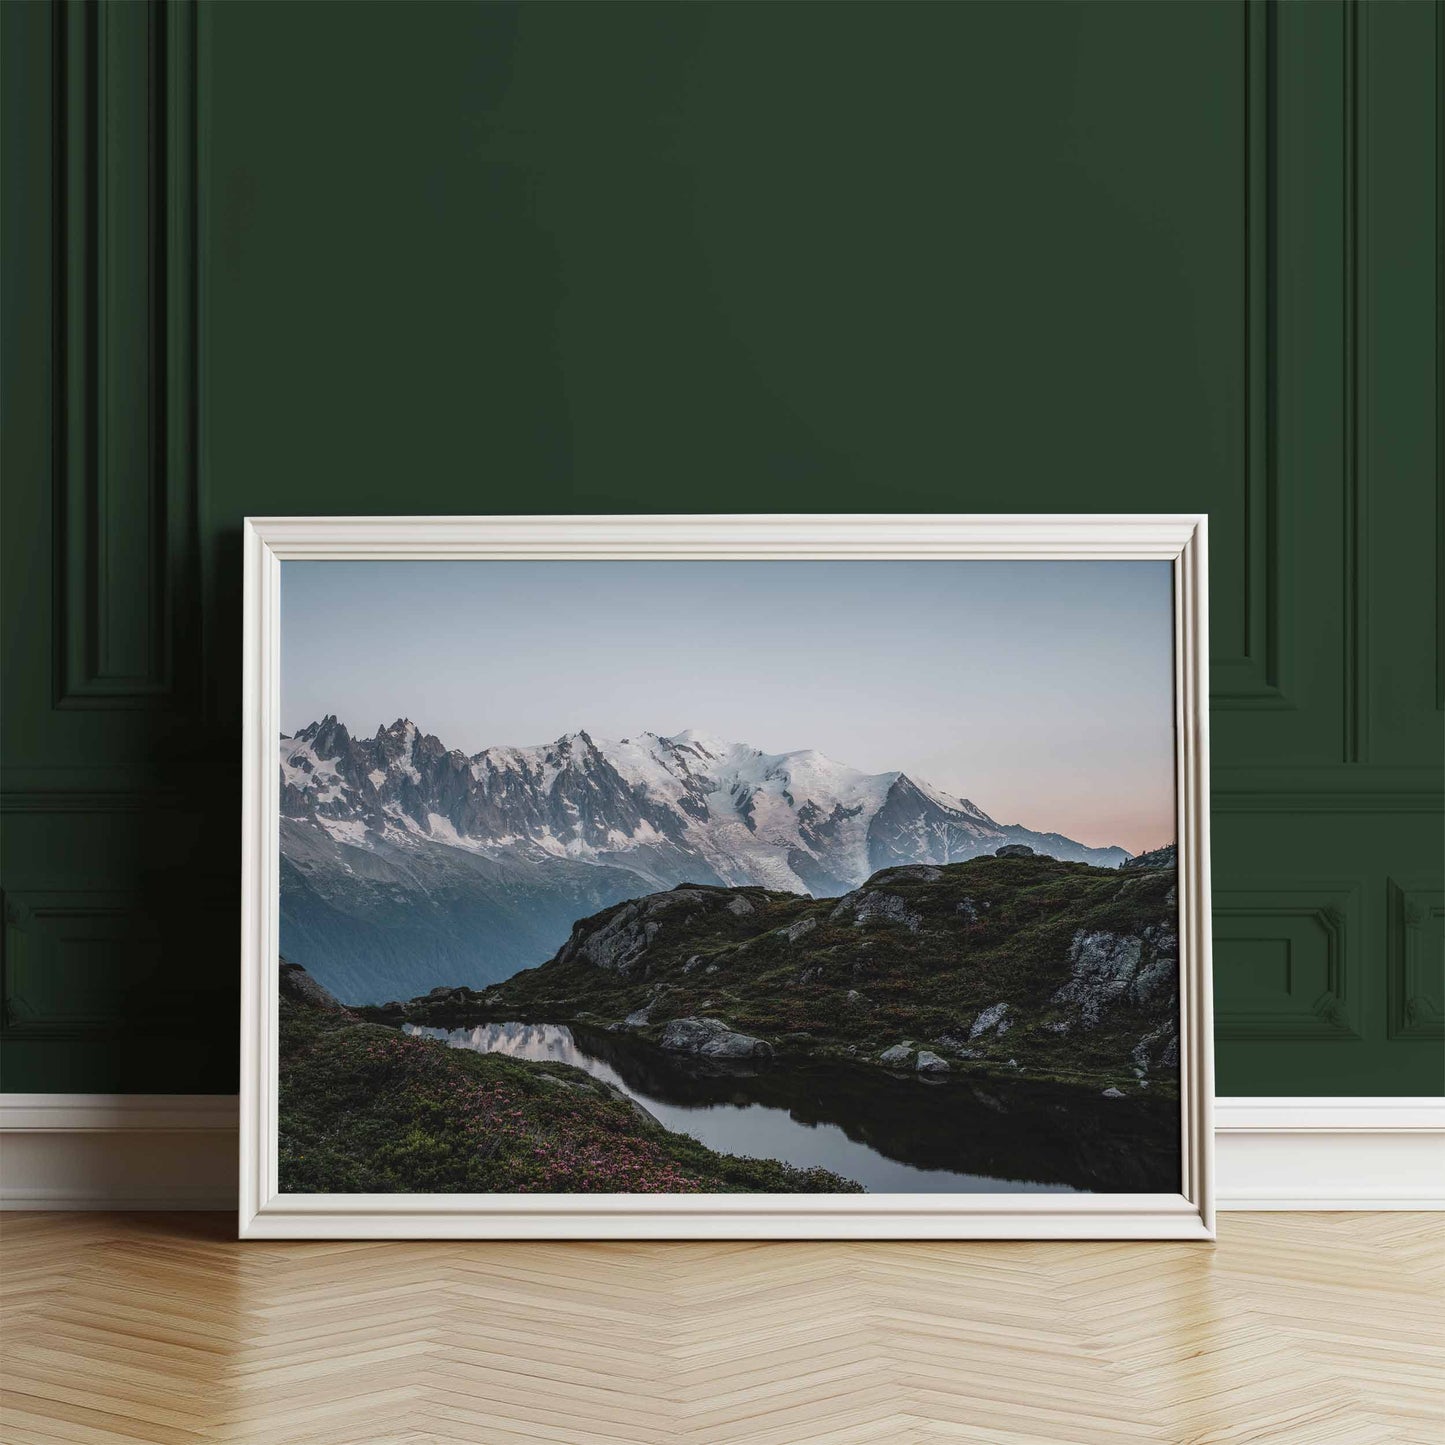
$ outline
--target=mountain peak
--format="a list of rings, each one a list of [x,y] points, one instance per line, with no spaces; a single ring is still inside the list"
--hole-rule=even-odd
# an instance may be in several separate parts
[[[562,753],[569,754],[575,751],[580,751],[584,753],[597,751],[597,746],[593,739],[584,728],[562,733],[550,746]]]
[[[668,886],[683,879],[833,894],[844,892],[883,866],[956,862],[1016,841],[1057,857],[1115,866],[1127,856],[1122,850],[1089,848],[1068,839],[999,824],[972,803],[899,771],[866,773],[812,748],[770,753],[690,727],[669,737],[645,732],[620,741],[599,739],[581,727],[540,746],[487,748],[471,757],[451,751],[404,716],[378,729],[374,738],[353,740],[330,714],[287,741],[282,763],[288,817],[308,820],[346,846],[452,844],[499,861],[564,860],[630,869],[642,881]]]
[[[344,724],[340,724],[335,714],[328,714],[318,721],[314,721],[298,731],[292,741],[310,745],[317,758],[324,759],[335,759],[350,744],[350,736]]]
[[[699,729],[689,727],[681,732],[659,740],[678,746],[688,748],[700,752],[713,759],[722,759],[736,746],[724,740],[708,734]]]
[[[899,773],[899,780],[918,792],[923,797],[933,803],[954,812],[961,813],[990,826],[997,826],[994,820],[974,803],[960,796],[948,793],[926,782],[921,781],[907,774]]]

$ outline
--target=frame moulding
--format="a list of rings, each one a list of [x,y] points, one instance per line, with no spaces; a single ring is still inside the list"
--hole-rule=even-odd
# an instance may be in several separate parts
[[[1214,1234],[1209,848],[1207,522],[1203,515],[779,515],[252,518],[244,526],[242,941],[242,1026],[239,1225],[242,1238],[1128,1238],[1212,1240]],[[523,559],[627,560],[1147,560],[1171,562],[1174,572],[1176,772],[1180,917],[1181,1190],[1178,1194],[768,1195],[282,1195],[277,1184],[276,1098],[279,786],[275,750],[279,729],[280,564],[289,560]]]

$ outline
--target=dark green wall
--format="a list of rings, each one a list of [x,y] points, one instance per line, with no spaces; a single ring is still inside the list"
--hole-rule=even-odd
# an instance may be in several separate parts
[[[1212,514],[1218,1076],[1224,1093],[1433,1094],[1442,1086],[1442,735],[1439,265],[1441,12],[1429,3],[537,3],[4,5],[4,1087],[220,1092],[236,1082],[239,526],[246,513],[689,511],[1194,511]]]

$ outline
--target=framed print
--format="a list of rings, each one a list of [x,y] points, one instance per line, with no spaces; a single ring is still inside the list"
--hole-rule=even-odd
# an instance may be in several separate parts
[[[1200,516],[777,516],[687,517],[263,518],[245,526],[242,1118],[240,1226],[243,1237],[1213,1237],[1207,753],[1206,520]]]

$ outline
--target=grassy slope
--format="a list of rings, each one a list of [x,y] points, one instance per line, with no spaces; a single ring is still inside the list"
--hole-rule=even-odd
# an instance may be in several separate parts
[[[858,1188],[830,1172],[717,1154],[689,1138],[648,1123],[597,1080],[570,1067],[475,1054],[282,999],[281,1012],[280,1093],[280,1188],[288,1192],[842,1192]]]
[[[891,895],[922,922],[917,929],[878,916],[858,925],[850,914],[835,919],[837,900],[815,900],[753,888],[715,891],[748,899],[753,912],[738,917],[721,906],[663,912],[646,954],[625,973],[604,970],[582,958],[556,959],[481,993],[472,1013],[491,1017],[619,1019],[651,1003],[650,1035],[670,1018],[707,1015],[788,1048],[866,1059],[904,1039],[935,1048],[958,1068],[985,1070],[1015,1061],[1033,1072],[1077,1081],[1129,1081],[1131,1051],[1142,1037],[1178,1015],[1173,989],[1146,1004],[1112,1007],[1094,1027],[1082,1027],[1076,1010],[1051,1000],[1071,976],[1070,945],[1080,931],[1146,936],[1145,960],[1170,945],[1175,914],[1173,870],[1112,870],[1043,858],[981,858],[935,870],[932,880],[916,869],[886,870],[864,886]],[[1015,1025],[1006,1033],[973,1041],[982,1058],[972,1063],[938,1039],[964,1037],[981,1009],[1007,1001]],[[445,1022],[452,1006],[420,1004],[409,1016]],[[626,904],[579,923],[579,930],[605,926]],[[1176,1075],[1151,1062],[1153,1084],[1169,1089]],[[792,941],[786,931],[806,919],[815,926]],[[1050,1024],[1068,1023],[1068,1033],[1051,1031]]]

